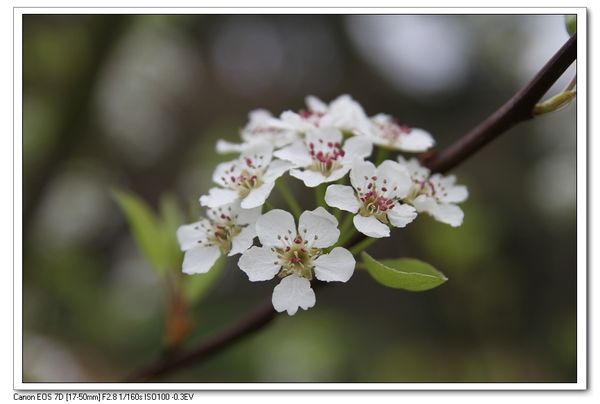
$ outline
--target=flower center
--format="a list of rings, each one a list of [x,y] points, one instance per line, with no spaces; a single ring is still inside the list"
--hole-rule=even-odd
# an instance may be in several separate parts
[[[363,216],[374,216],[383,223],[388,223],[387,212],[393,208],[396,203],[396,199],[389,194],[390,189],[388,188],[386,179],[383,179],[381,187],[377,185],[377,176],[372,176],[371,178],[365,177],[367,181],[366,189],[357,189],[359,199],[363,203],[359,213]],[[397,185],[390,190],[392,191],[397,191]]]
[[[215,245],[218,246],[223,254],[227,254],[231,250],[233,238],[237,236],[241,231],[241,227],[237,225],[231,216],[225,213],[220,213],[220,217],[221,221],[217,222],[211,222],[210,228],[202,224],[194,228],[199,231],[201,227],[206,234],[206,240],[199,240],[198,243],[210,247]]]
[[[396,141],[403,135],[407,135],[411,133],[412,129],[408,126],[404,124],[399,124],[391,120],[384,123],[380,122],[376,124],[380,131],[380,136],[392,142]]]
[[[310,142],[309,145],[309,153],[314,163],[308,169],[321,172],[323,175],[328,176],[334,171],[342,166],[341,161],[345,154],[344,150],[341,148],[341,144],[336,142],[337,143],[329,142],[325,143],[323,139],[319,139],[317,144]]]
[[[286,246],[281,248],[275,248],[271,249],[277,254],[279,261],[275,264],[280,264],[282,267],[278,275],[281,279],[292,274],[296,274],[310,280],[312,279],[313,275],[314,260],[321,255],[321,249],[309,247],[308,241],[299,236],[292,238],[288,236],[278,236],[278,239],[282,240]]]
[[[413,185],[409,194],[404,201],[411,202],[419,196],[424,195],[436,198],[436,196],[438,193],[434,184],[431,180],[427,179],[422,180],[414,179],[413,177]]]
[[[260,156],[254,159],[246,158],[243,160],[242,167],[238,167],[236,164],[232,164],[225,172],[221,179],[229,188],[237,190],[241,198],[245,198],[253,189],[260,187],[263,183],[262,177],[265,172],[262,162],[264,156]]]

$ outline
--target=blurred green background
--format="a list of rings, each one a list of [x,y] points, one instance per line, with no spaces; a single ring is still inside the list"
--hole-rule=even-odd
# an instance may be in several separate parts
[[[26,15],[23,20],[24,178],[23,359],[24,381],[117,381],[161,355],[166,307],[165,287],[137,248],[122,215],[109,193],[113,185],[138,193],[155,208],[164,192],[173,192],[183,208],[198,212],[197,198],[211,186],[211,171],[222,158],[213,151],[216,138],[235,140],[250,110],[261,107],[278,114],[287,109],[301,109],[305,95],[314,94],[327,101],[348,92],[372,115],[385,111],[412,125],[429,129],[442,149],[487,116],[517,90],[568,38],[561,16],[476,15],[472,16],[154,15]],[[368,250],[377,258],[414,257],[430,262],[447,275],[450,281],[436,289],[418,294],[385,288],[359,270],[348,283],[317,291],[317,306],[294,316],[280,315],[270,326],[205,362],[170,375],[163,380],[199,382],[292,381],[337,382],[574,382],[576,378],[576,159],[575,105],[520,125],[453,171],[470,190],[463,227],[455,229],[424,217]],[[270,296],[276,281],[249,283],[232,258],[214,288],[192,311],[197,324],[188,344],[244,316],[252,307]],[[312,208],[312,196],[304,198],[298,181],[291,182],[305,208]],[[574,74],[573,66],[555,88],[564,87]]]

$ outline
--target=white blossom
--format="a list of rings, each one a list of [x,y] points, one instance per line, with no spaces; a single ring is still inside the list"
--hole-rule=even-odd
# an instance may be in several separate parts
[[[251,246],[256,235],[255,223],[260,214],[261,208],[247,209],[241,209],[239,201],[216,208],[207,210],[207,218],[202,218],[197,222],[180,226],[177,231],[177,237],[181,250],[184,251],[183,272],[187,274],[207,273],[221,255],[226,255],[230,256],[244,252]]]
[[[423,129],[413,128],[403,124],[399,124],[396,120],[389,115],[379,114],[371,118],[370,130],[366,132],[367,138],[377,145],[387,148],[408,152],[422,152],[432,147],[435,143],[432,135]]]
[[[293,142],[297,137],[297,132],[294,126],[272,116],[270,112],[262,109],[257,109],[249,113],[249,123],[239,132],[244,143],[233,143],[222,140],[218,140],[216,148],[217,152],[222,153],[241,152],[252,145],[257,142],[266,142],[272,144],[275,148],[279,148]]]
[[[325,202],[330,206],[356,214],[353,220],[356,229],[367,236],[375,238],[388,237],[390,233],[389,225],[396,227],[404,227],[415,219],[417,215],[415,208],[401,201],[409,194],[412,183],[408,170],[397,162],[386,160],[376,168],[373,163],[366,161],[357,161],[352,167],[350,174],[351,186],[333,184],[326,189]]]
[[[240,198],[242,209],[249,209],[254,208],[264,204],[275,184],[275,180],[291,168],[293,164],[279,160],[272,160],[273,148],[269,143],[259,142],[245,149],[237,159],[219,164],[213,174],[213,181],[222,187],[216,187],[209,190],[209,194],[200,197],[201,205],[213,208],[227,204]]]
[[[361,105],[348,95],[341,95],[328,105],[316,97],[310,96],[306,97],[307,110],[298,113],[291,111],[286,111],[280,115],[281,121],[295,128],[298,132],[302,133],[321,128],[321,129],[334,128],[354,135],[367,133],[370,125],[369,120]]]
[[[302,180],[307,187],[315,187],[323,183],[335,181],[347,174],[355,160],[363,160],[372,153],[372,144],[362,137],[357,136],[349,138],[344,143],[342,133],[337,129],[330,129],[309,130],[303,140],[299,140],[275,152],[276,157],[289,161],[297,167],[290,170],[290,175]]]
[[[271,210],[257,219],[256,231],[262,247],[253,246],[242,254],[238,264],[241,270],[246,273],[250,281],[263,281],[273,279],[276,275],[283,279],[274,289],[272,297],[273,306],[279,312],[287,311],[288,315],[294,315],[300,307],[305,310],[314,306],[316,299],[310,284],[313,277],[326,282],[334,281],[347,282],[354,272],[355,260],[351,253],[345,248],[337,247],[327,254],[324,250],[336,242],[340,234],[337,219],[321,207],[311,211],[306,211],[301,214],[297,228],[293,216],[288,212],[279,209]]]
[[[402,157],[398,157],[399,163],[408,169],[413,184],[409,193],[404,200],[414,206],[418,212],[425,212],[429,214],[439,221],[450,225],[454,227],[460,226],[463,222],[464,214],[462,210],[455,204],[463,202],[468,198],[468,191],[465,185],[455,185],[456,179],[454,175],[444,176],[438,173],[431,175],[430,170],[423,166],[415,159],[406,160]]]

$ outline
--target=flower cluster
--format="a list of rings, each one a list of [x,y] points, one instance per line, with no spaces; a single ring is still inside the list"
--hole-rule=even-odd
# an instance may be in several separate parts
[[[278,276],[281,280],[273,291],[272,300],[275,310],[293,315],[300,308],[305,310],[315,305],[315,295],[311,285],[313,280],[347,282],[353,274],[356,262],[352,253],[341,244],[353,238],[341,234],[338,227],[361,233],[370,238],[390,237],[390,227],[402,228],[414,221],[419,213],[426,212],[438,221],[454,226],[462,224],[463,212],[456,204],[465,201],[468,195],[466,187],[455,184],[455,177],[432,173],[415,159],[406,159],[397,152],[424,152],[434,145],[434,138],[423,129],[413,128],[384,113],[369,117],[361,106],[348,95],[342,95],[328,104],[310,95],[306,100],[306,109],[299,111],[285,111],[277,117],[264,110],[251,111],[248,124],[240,131],[241,143],[235,143],[219,140],[216,148],[218,153],[238,153],[237,158],[217,165],[212,177],[216,186],[200,197],[200,203],[207,208],[207,218],[180,227],[177,234],[181,248],[185,253],[182,272],[191,274],[207,272],[221,255],[241,255],[238,265],[251,281],[266,281]],[[286,173],[299,180],[308,188],[326,186],[323,203],[314,210],[307,210],[295,217],[283,209],[271,209],[267,201],[274,187],[282,181]],[[375,147],[395,157],[381,161],[368,161]],[[338,219],[343,211],[347,212],[345,220],[350,226],[339,226]],[[327,207],[336,208],[337,219]],[[253,245],[256,236],[260,245]]]

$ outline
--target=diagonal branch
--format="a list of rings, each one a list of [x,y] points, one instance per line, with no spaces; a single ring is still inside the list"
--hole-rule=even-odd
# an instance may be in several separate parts
[[[488,143],[517,124],[533,118],[533,111],[536,104],[565,71],[576,59],[577,48],[576,35],[573,35],[536,75],[533,79],[524,86],[512,97],[494,113],[442,152],[425,161],[426,165],[434,172],[446,172],[464,161]]]
[[[434,172],[446,172],[461,163],[488,143],[517,124],[533,118],[533,109],[536,104],[565,71],[576,60],[576,34],[566,42],[566,43],[531,80],[500,108],[476,127],[459,139],[447,149],[425,161],[426,165]],[[267,325],[276,317],[270,301],[262,305],[254,312],[229,328],[209,338],[197,347],[179,355],[156,363],[142,370],[127,381],[143,381],[151,379],[194,363],[198,363],[206,358]]]
[[[208,338],[199,346],[177,356],[165,359],[149,366],[141,370],[137,373],[129,377],[126,381],[131,382],[149,380],[172,371],[203,360],[215,353],[269,324],[275,317],[276,312],[274,310],[270,299],[260,305],[257,309],[229,328]]]

